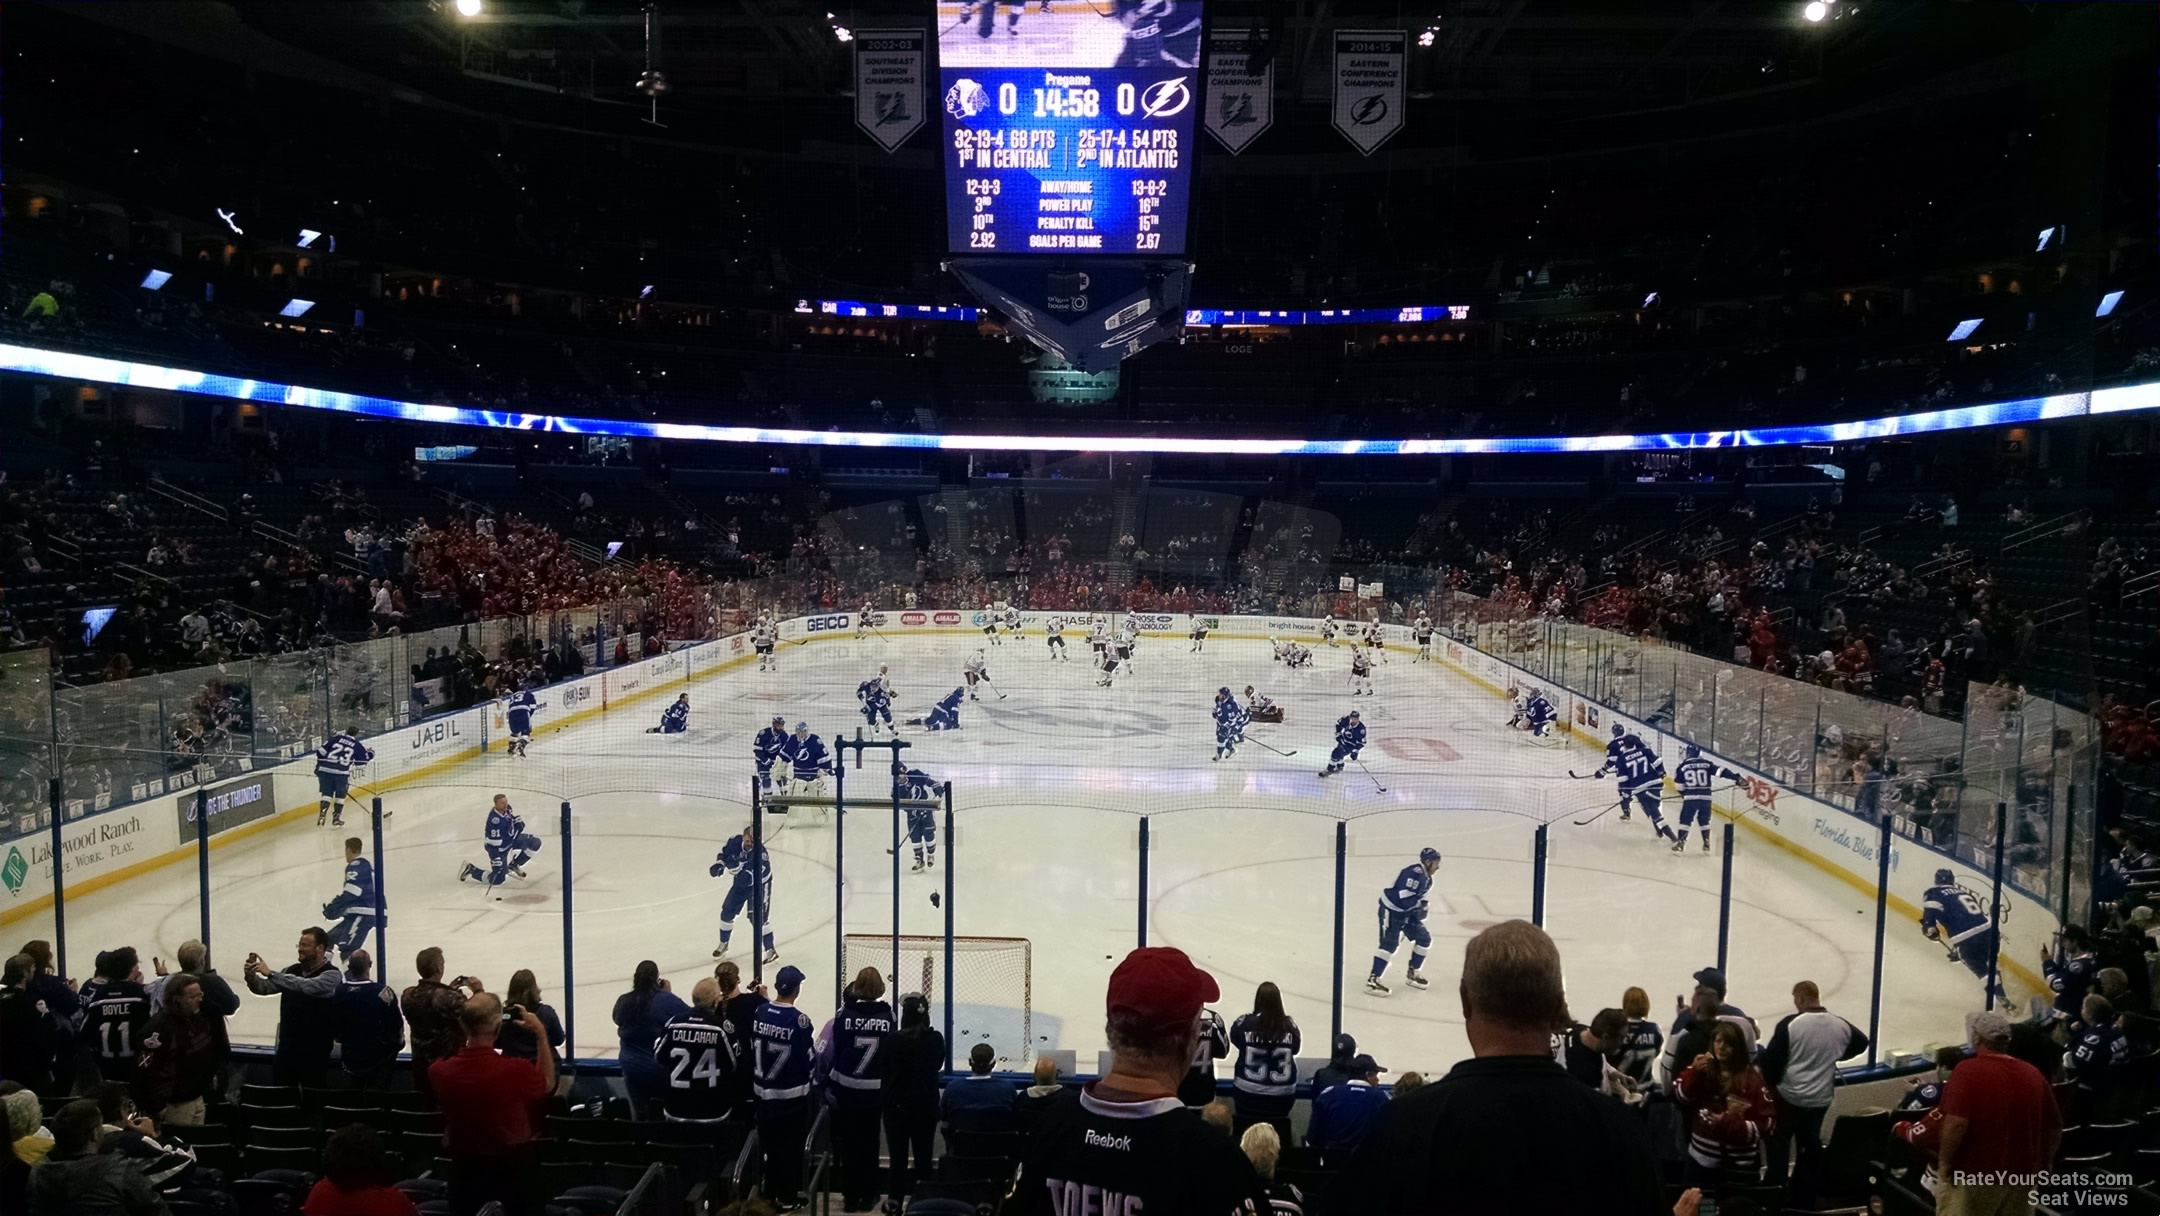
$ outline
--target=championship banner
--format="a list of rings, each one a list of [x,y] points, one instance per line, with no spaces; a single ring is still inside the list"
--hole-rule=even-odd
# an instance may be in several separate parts
[[[855,117],[857,125],[887,152],[892,153],[924,124],[924,83],[927,75],[926,33],[922,28],[904,29],[858,30],[855,34]]]
[[[1400,30],[1337,30],[1334,35],[1334,86],[1331,113],[1332,125],[1366,156],[1403,128],[1406,115],[1406,65],[1408,34]]]
[[[1257,74],[1250,69],[1255,32],[1249,29],[1216,30],[1207,37],[1205,96],[1210,100],[1204,127],[1231,155],[1239,154],[1272,125],[1274,73],[1272,54]]]
[[[1356,591],[1357,582],[1354,576],[1344,575],[1338,577],[1338,591],[1347,593]]]

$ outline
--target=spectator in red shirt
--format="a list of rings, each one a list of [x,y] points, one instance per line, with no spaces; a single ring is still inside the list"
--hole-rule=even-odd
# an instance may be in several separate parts
[[[302,1208],[304,1216],[418,1216],[414,1202],[393,1184],[396,1177],[377,1131],[364,1124],[352,1124],[330,1135],[323,1154],[323,1178],[312,1187]]]
[[[2033,1211],[2030,1178],[2012,1180],[2011,1175],[2032,1175],[2050,1168],[2059,1147],[2063,1124],[2049,1081],[2031,1065],[2008,1054],[2012,1036],[2007,1019],[1997,1012],[1973,1015],[1969,1032],[1975,1054],[1957,1066],[1943,1092],[1936,1210],[1944,1216],[2026,1216]]]
[[[451,1162],[448,1177],[450,1205],[454,1216],[470,1216],[490,1201],[500,1202],[507,1216],[539,1216],[542,1209],[532,1189],[538,1174],[533,1131],[535,1109],[553,1091],[557,1078],[552,1052],[531,1061],[498,1055],[494,1044],[505,1019],[499,998],[483,992],[467,1000],[460,1015],[466,1042],[458,1053],[431,1065],[429,1072],[435,1101],[444,1118],[444,1145]],[[532,1010],[517,1009],[514,1018],[539,1042],[547,1031]]]

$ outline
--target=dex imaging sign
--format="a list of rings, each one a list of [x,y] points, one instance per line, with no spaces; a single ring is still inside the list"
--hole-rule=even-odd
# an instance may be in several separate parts
[[[180,839],[184,843],[199,839],[198,812],[208,817],[212,836],[237,826],[269,817],[277,812],[278,806],[274,794],[273,776],[261,774],[189,792],[175,799]]]

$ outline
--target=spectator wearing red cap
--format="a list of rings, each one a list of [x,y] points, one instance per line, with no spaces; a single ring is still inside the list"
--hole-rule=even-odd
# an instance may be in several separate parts
[[[1325,1210],[1371,1216],[1397,1213],[1442,1216],[1499,1213],[1598,1213],[1602,1216],[1645,1216],[1674,1210],[1664,1200],[1656,1164],[1641,1121],[1617,1100],[1579,1083],[1552,1058],[1551,1035],[1568,1021],[1559,950],[1540,927],[1513,919],[1482,931],[1466,946],[1459,993],[1473,1058],[1459,1063],[1443,1078],[1385,1104],[1342,1174]]]
[[[1220,996],[1215,980],[1173,947],[1134,949],[1113,973],[1108,984],[1106,1033],[1113,1059],[1108,1075],[1052,1101],[1024,1152],[1008,1211],[1031,1214],[1118,1210],[1220,1216],[1269,1212],[1267,1190],[1238,1146],[1214,1133],[1177,1097],[1200,1038],[1202,1007]]]

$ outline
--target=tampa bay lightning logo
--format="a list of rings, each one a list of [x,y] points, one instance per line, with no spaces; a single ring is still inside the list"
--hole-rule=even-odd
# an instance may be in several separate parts
[[[990,101],[988,94],[982,85],[968,78],[961,78],[954,83],[945,95],[944,106],[947,112],[955,118],[970,119],[989,107]]]
[[[1354,125],[1363,126],[1378,124],[1386,118],[1389,112],[1389,107],[1385,97],[1378,93],[1360,98],[1351,108],[1349,118]]]
[[[1150,86],[1142,93],[1141,104],[1144,115],[1150,118],[1169,118],[1181,113],[1191,104],[1192,94],[1189,85],[1183,77],[1160,81]]]

